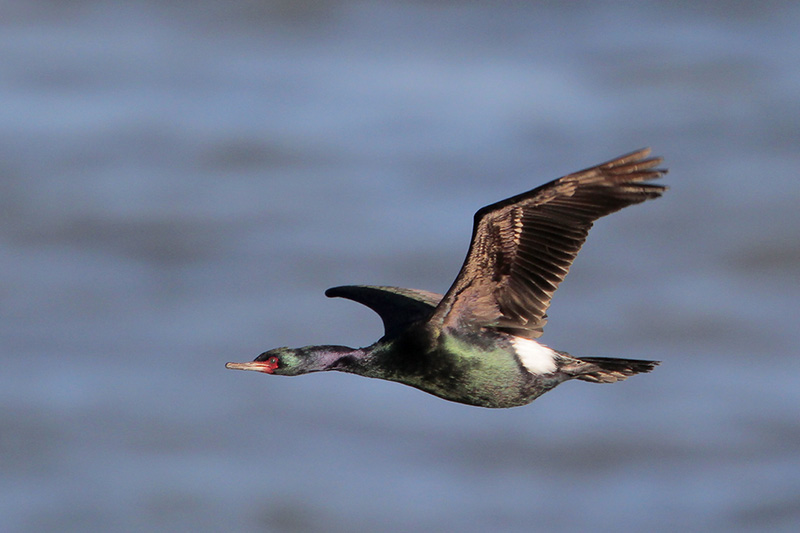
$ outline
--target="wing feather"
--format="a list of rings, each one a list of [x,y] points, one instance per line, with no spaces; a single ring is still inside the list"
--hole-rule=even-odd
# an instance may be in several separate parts
[[[649,157],[650,149],[642,149],[607,162],[563,177],[527,192],[482,208],[475,215],[471,245],[463,266],[454,283],[438,305],[431,320],[454,326],[465,323],[511,329],[517,334],[533,338],[541,335],[552,296],[565,276],[583,244],[595,220],[628,206],[661,196],[667,187],[643,182],[660,178],[667,170],[656,168],[663,160]]]
[[[407,328],[412,323],[429,318],[442,298],[439,294],[423,290],[384,286],[351,285],[335,287],[326,290],[325,295],[329,297],[341,297],[355,301],[368,307],[380,315],[384,325],[385,336],[390,337],[396,336]]]

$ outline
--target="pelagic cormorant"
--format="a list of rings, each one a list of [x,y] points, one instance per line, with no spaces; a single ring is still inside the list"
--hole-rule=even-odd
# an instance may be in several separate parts
[[[320,371],[334,370],[403,383],[448,400],[482,407],[501,408],[525,405],[566,380],[575,379],[596,383],[613,383],[652,370],[658,361],[596,357],[577,357],[538,343],[553,293],[567,273],[595,220],[625,207],[661,196],[667,187],[644,182],[661,177],[667,170],[656,168],[663,159],[649,157],[650,149],[644,149],[560,178],[532,190],[482,208],[475,214],[472,238],[467,257],[455,281],[444,296],[427,291],[381,286],[344,286],[327,289],[326,296],[348,298],[372,308],[382,318],[386,334],[371,346],[356,349],[332,345],[273,349],[259,355],[252,363],[227,363],[227,368],[291,376]]]

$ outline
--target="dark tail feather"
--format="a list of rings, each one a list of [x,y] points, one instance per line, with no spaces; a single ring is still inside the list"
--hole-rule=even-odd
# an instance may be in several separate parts
[[[584,364],[576,365],[574,371],[574,378],[589,382],[600,383],[612,383],[623,380],[630,376],[641,373],[647,373],[653,370],[661,362],[643,360],[600,357],[581,357],[576,359]]]

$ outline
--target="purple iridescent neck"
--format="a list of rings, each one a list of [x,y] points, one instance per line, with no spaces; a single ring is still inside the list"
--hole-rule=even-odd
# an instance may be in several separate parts
[[[345,346],[333,345],[320,345],[316,346],[307,346],[296,349],[297,356],[302,360],[308,371],[337,370],[347,371],[352,368],[359,366],[367,356],[367,352],[361,348],[353,348]]]

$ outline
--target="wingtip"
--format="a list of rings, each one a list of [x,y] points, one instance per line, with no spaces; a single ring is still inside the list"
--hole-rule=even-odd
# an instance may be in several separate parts
[[[324,295],[327,297],[331,298],[338,297],[339,295],[339,289],[341,289],[341,286],[335,286],[337,287],[332,287],[325,290]]]
[[[658,179],[667,173],[667,169],[657,167],[664,161],[663,157],[657,156],[649,157],[652,150],[648,147],[631,152],[622,155],[593,167],[588,168],[564,177],[572,177],[587,173],[598,172],[621,179],[639,182]]]
[[[647,159],[652,151],[650,147],[645,147],[634,151],[626,153],[610,160],[597,166],[605,167],[606,166],[614,167],[621,166],[634,162],[641,162]],[[659,158],[649,158],[652,159],[661,159]]]
[[[350,298],[350,295],[355,292],[371,292],[376,289],[381,289],[381,286],[355,285],[342,285],[340,286],[335,286],[327,289],[324,293],[326,297],[332,298],[339,297]]]

